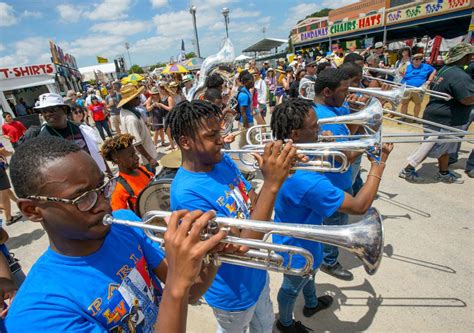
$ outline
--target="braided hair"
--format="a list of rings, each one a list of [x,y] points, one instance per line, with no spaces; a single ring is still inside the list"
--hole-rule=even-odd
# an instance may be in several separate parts
[[[349,76],[343,71],[339,69],[331,68],[326,68],[318,74],[315,83],[315,93],[318,94],[322,92],[326,87],[332,90],[336,89],[341,85],[341,81],[348,80]]]
[[[113,136],[112,138],[107,138],[102,145],[100,151],[105,160],[109,161],[113,161],[113,155],[120,151],[129,147],[133,145],[134,136],[129,134],[121,134]]]
[[[166,126],[166,130],[170,129],[172,138],[179,144],[179,139],[183,136],[189,136],[194,137],[198,128],[203,123],[212,118],[220,119],[220,111],[218,107],[206,101],[195,100],[191,101],[183,101],[176,105],[168,115]]]
[[[314,112],[312,108],[312,102],[301,98],[291,98],[276,106],[271,118],[271,123],[270,123],[273,135],[278,140],[284,140],[289,139],[293,130],[297,130],[302,128],[306,117],[307,117],[309,112]]]

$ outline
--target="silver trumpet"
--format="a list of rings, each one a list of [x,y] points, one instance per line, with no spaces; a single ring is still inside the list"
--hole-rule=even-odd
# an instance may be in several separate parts
[[[371,208],[365,216],[357,223],[341,226],[329,226],[271,222],[218,217],[211,220],[201,236],[203,240],[210,237],[221,229],[229,230],[229,228],[246,229],[264,233],[266,237],[262,240],[245,239],[238,237],[228,236],[222,240],[223,243],[249,247],[251,250],[244,254],[230,254],[226,253],[218,254],[208,254],[206,260],[215,264],[225,263],[301,276],[309,276],[313,271],[313,257],[307,250],[297,247],[266,242],[266,240],[271,234],[276,234],[318,242],[335,246],[345,249],[359,258],[368,274],[373,275],[377,270],[382,259],[384,234],[381,215],[375,208]],[[143,222],[135,222],[116,219],[109,215],[104,216],[103,223],[107,225],[118,224],[142,229],[149,238],[163,246],[164,242],[163,236],[167,229],[164,218],[169,217],[172,212],[164,211],[150,211],[143,216]],[[303,268],[292,268],[292,259],[293,255],[301,255],[307,260]],[[278,254],[283,252],[289,254],[289,261],[285,264],[282,256]],[[149,224],[154,220],[158,220],[160,225]]]
[[[342,152],[338,151],[307,149],[298,149],[300,145],[294,143],[293,147],[297,148],[297,154],[307,156],[310,160],[306,162],[299,162],[291,168],[292,171],[301,170],[320,172],[329,172],[340,173],[346,171],[350,165],[346,155]],[[263,145],[248,145],[238,149],[223,149],[222,152],[230,154],[237,154],[242,164],[257,169],[259,168],[258,162],[253,159],[251,161],[247,158],[249,154],[263,154],[265,146]]]

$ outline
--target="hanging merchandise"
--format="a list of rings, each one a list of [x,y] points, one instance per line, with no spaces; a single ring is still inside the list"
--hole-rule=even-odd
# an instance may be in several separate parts
[[[346,46],[349,51],[354,52],[357,48],[357,44],[356,40],[352,40],[354,41],[348,41],[346,42]]]
[[[374,44],[374,38],[372,37],[368,38],[365,38],[364,43],[364,48],[368,48],[373,46]]]

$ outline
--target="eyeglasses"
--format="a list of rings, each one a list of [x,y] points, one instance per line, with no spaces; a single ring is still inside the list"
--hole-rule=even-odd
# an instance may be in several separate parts
[[[420,61],[423,59],[419,58],[413,58],[414,62],[416,59],[416,61]]]
[[[53,106],[49,107],[41,108],[40,111],[42,114],[49,113],[54,113],[64,111],[64,107],[62,106]]]
[[[39,196],[27,196],[27,199],[44,201],[51,202],[58,202],[75,205],[80,212],[86,212],[94,208],[97,203],[99,198],[99,194],[103,194],[106,199],[109,200],[113,193],[117,182],[117,178],[110,179],[106,178],[104,181],[104,183],[95,189],[86,192],[80,195],[74,199],[66,199],[53,197]]]

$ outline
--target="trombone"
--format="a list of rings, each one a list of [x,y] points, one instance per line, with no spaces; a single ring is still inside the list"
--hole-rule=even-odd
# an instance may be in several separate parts
[[[248,247],[252,249],[244,254],[231,254],[227,253],[219,254],[211,253],[205,258],[205,262],[217,264],[225,263],[301,276],[308,276],[312,274],[313,258],[310,252],[302,248],[280,244],[270,243],[266,241],[270,235],[275,234],[308,240],[336,246],[344,249],[356,256],[362,261],[365,271],[372,276],[377,270],[382,260],[384,236],[381,214],[374,208],[370,208],[366,215],[357,223],[341,226],[330,226],[284,223],[217,217],[208,222],[207,227],[201,235],[202,240],[210,237],[221,229],[227,230],[231,228],[254,230],[265,234],[264,240],[245,239],[238,237],[228,236],[222,240],[222,243]],[[172,212],[164,211],[149,211],[143,217],[142,222],[137,222],[116,219],[109,215],[104,216],[103,223],[107,225],[118,224],[142,229],[147,237],[163,246],[164,242],[163,236],[167,229],[164,218],[169,217]],[[305,265],[301,268],[292,267],[292,259],[293,255],[302,255],[306,260]],[[276,252],[288,254],[289,258],[285,264],[282,256]],[[149,224],[156,219],[160,225]]]
[[[297,150],[297,154],[307,156],[310,160],[306,162],[299,162],[291,168],[292,171],[301,170],[320,172],[330,172],[339,173],[344,172],[348,169],[350,165],[346,155],[343,152],[330,150],[320,149],[317,150],[309,148],[310,149],[303,148],[301,144],[295,144],[293,145]],[[238,149],[223,149],[222,152],[232,154],[237,154],[242,164],[257,169],[259,168],[258,162],[253,160],[249,161],[246,157],[250,154],[263,154],[265,146],[263,145],[254,145],[250,144]]]
[[[399,74],[395,74],[399,72],[395,69],[377,68],[370,67],[366,67],[369,71],[383,73],[395,77],[395,81],[387,80],[373,76],[367,75],[367,72],[364,72],[364,78],[370,80],[376,80],[386,84],[392,87],[399,87],[403,85],[403,84],[399,82],[403,79]],[[414,91],[434,97],[443,99],[447,101],[451,100],[453,97],[449,94],[434,90],[426,89],[420,87],[416,87],[408,85],[406,87],[406,92],[410,92]]]

